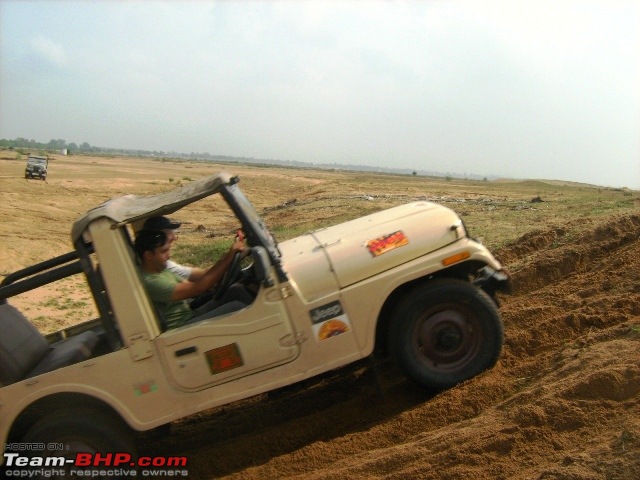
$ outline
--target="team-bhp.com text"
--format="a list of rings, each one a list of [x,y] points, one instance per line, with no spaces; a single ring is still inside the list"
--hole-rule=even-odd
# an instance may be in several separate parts
[[[56,457],[24,456],[19,453],[4,453],[4,472],[7,477],[23,478],[40,477],[48,478],[61,477],[65,478],[78,477],[181,477],[186,478],[188,474],[187,465],[187,457],[181,456],[162,456],[133,458],[129,453],[77,453],[74,458]]]

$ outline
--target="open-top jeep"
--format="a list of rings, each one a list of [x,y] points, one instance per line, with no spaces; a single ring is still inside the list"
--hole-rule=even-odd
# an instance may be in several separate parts
[[[420,386],[444,390],[479,374],[494,365],[501,352],[503,329],[495,298],[496,291],[509,287],[508,276],[486,248],[470,237],[461,219],[448,208],[424,201],[391,208],[329,228],[323,228],[278,244],[250,202],[239,189],[237,177],[222,173],[155,196],[127,195],[109,200],[78,219],[71,230],[74,251],[8,275],[0,286],[0,440],[6,445],[41,445],[45,452],[27,452],[43,456],[73,458],[79,452],[136,452],[134,433],[153,429],[197,412],[293,384],[376,354],[393,357],[407,376]],[[221,195],[237,218],[250,249],[250,265],[240,268],[237,256],[219,288],[243,281],[259,286],[252,304],[241,310],[166,331],[139,277],[139,265],[131,243],[134,232],[147,217],[169,214],[212,195]],[[74,274],[85,274],[100,317],[45,337],[6,299]]]
[[[40,156],[29,155],[25,169],[25,179],[32,178],[38,178],[44,180],[46,180],[48,169],[48,157]]]

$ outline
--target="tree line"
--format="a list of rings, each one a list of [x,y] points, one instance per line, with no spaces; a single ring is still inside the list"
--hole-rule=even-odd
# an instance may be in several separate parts
[[[67,150],[67,154],[80,153],[115,153],[145,155],[153,155],[161,152],[156,152],[139,150],[112,149],[102,147],[92,146],[87,141],[79,144],[74,142],[68,143],[63,139],[52,139],[47,143],[38,142],[32,139],[28,139],[19,137],[15,139],[0,139],[0,149],[28,149],[33,150],[56,151]]]
[[[0,149],[25,150],[34,150],[54,152],[59,152],[66,149],[69,156],[75,153],[82,154],[90,154],[126,155],[133,156],[185,159],[229,161],[246,161],[250,162],[255,160],[251,158],[238,157],[221,155],[212,155],[208,153],[197,153],[199,152],[184,153],[172,151],[143,150],[135,149],[122,149],[93,146],[86,142],[79,144],[73,142],[68,143],[63,139],[51,139],[48,143],[44,143],[19,137],[15,139],[0,139]]]

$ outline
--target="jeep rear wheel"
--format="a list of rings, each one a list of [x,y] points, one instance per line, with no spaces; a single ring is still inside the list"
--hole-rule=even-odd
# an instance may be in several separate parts
[[[389,339],[392,354],[397,363],[409,378],[425,388],[446,389],[471,378],[494,366],[501,352],[503,337],[503,324],[495,304],[485,292],[461,280],[441,279],[422,285],[411,291],[400,303],[392,319]]]
[[[33,456],[41,456],[45,458],[56,458],[75,459],[78,453],[100,454],[102,459],[108,454],[124,453],[131,455],[131,461],[120,466],[132,471],[137,455],[137,449],[131,431],[120,421],[95,409],[70,409],[63,412],[55,412],[44,417],[33,425],[27,432],[21,441],[26,444],[39,444],[45,447],[45,451],[34,451],[29,454]],[[104,468],[104,462],[98,467],[75,467],[70,463],[65,468],[68,474],[72,471],[77,471],[85,469],[94,470],[114,470]]]

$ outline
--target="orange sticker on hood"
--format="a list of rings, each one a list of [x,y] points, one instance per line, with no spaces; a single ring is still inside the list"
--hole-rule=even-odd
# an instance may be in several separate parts
[[[401,231],[399,231],[368,241],[366,245],[371,254],[375,257],[397,248],[407,245],[409,241],[405,234]]]

